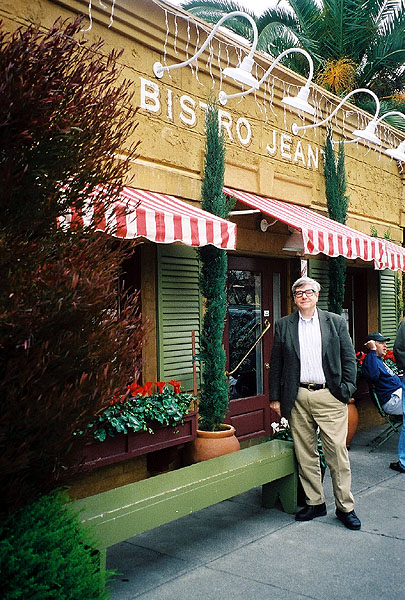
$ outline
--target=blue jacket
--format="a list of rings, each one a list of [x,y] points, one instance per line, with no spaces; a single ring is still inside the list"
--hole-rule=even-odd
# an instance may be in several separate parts
[[[391,373],[381,358],[378,357],[375,350],[371,350],[364,359],[362,366],[362,374],[367,380],[373,384],[379,400],[382,406],[390,399],[393,392],[402,387],[402,382],[398,375]]]

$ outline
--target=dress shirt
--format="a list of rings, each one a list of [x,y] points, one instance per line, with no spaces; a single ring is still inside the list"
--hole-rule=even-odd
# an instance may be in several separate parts
[[[314,314],[310,319],[305,319],[299,312],[299,323],[298,328],[300,351],[300,382],[311,383],[325,383],[326,381],[322,366],[322,341],[318,313],[316,307]]]

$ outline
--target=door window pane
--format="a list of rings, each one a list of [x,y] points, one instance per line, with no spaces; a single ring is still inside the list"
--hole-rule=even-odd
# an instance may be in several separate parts
[[[229,378],[230,392],[231,399],[259,395],[263,393],[263,370],[262,344],[261,340],[242,362],[243,357],[253,345],[262,331],[262,301],[261,292],[262,288],[261,273],[242,270],[229,270],[228,275],[228,308],[229,330],[229,372],[236,370]]]

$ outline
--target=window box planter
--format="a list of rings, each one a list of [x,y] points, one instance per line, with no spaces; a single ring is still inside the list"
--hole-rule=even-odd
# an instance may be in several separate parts
[[[188,442],[192,441],[196,438],[197,424],[197,412],[193,411],[185,414],[183,422],[175,426],[168,425],[166,426],[150,424],[154,432],[153,434],[146,431],[130,432],[127,434],[118,434],[113,437],[108,436],[103,442],[96,440],[87,441],[82,451],[81,470],[86,471],[94,468],[111,464],[174,446],[178,446]]]

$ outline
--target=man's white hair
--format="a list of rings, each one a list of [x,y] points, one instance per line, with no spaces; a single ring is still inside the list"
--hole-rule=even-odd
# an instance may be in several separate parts
[[[315,292],[319,292],[321,288],[320,284],[315,280],[311,278],[307,277],[301,277],[293,283],[292,288],[292,292],[294,296],[296,290],[301,287],[308,284],[311,285]]]

